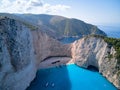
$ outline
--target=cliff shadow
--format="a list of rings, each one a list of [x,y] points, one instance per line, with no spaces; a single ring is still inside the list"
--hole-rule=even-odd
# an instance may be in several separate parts
[[[96,67],[92,65],[90,65],[86,68],[89,70],[95,72],[99,72],[99,68]]]
[[[32,81],[30,85],[27,89],[28,90],[71,90],[71,81],[69,80],[69,76],[68,72],[67,67],[66,65],[61,65],[63,66],[59,66],[51,68],[45,69],[41,69],[37,71],[36,78]]]

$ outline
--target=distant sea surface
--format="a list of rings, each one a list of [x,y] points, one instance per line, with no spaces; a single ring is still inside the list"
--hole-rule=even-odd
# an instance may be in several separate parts
[[[98,28],[105,32],[106,33],[108,37],[119,38],[120,38],[120,26],[106,26],[98,25]]]
[[[119,38],[120,38],[120,26],[106,26],[98,25],[99,30],[100,29],[106,33],[108,37]],[[79,39],[80,38],[71,37],[67,37],[69,38],[64,38],[60,40],[62,43],[67,44],[74,42],[74,41]]]

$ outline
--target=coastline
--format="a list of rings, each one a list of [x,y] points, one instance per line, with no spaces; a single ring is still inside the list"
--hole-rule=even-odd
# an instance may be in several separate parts
[[[74,64],[74,60],[72,58],[66,57],[53,57],[48,59],[44,61],[42,61],[39,65],[39,69],[45,69],[55,67],[60,67],[61,65],[65,65]]]

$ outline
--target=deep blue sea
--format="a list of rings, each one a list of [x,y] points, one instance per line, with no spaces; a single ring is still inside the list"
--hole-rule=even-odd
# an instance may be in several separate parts
[[[120,38],[120,26],[106,26],[98,25],[98,29],[99,28],[106,33],[108,37],[119,38]]]
[[[109,81],[97,72],[91,71],[90,71],[86,69],[81,68],[74,64],[70,64],[72,65],[66,65],[68,66],[65,65],[60,67],[56,67],[47,69],[40,69],[37,73],[37,75],[35,79],[31,84],[29,88],[26,90],[117,90]]]
[[[120,38],[120,26],[106,26],[98,25],[98,28],[105,32],[106,33],[108,37],[119,38]],[[74,41],[80,39],[78,38],[74,38],[70,37],[68,38],[64,38],[60,40],[62,43],[67,44],[74,42]]]

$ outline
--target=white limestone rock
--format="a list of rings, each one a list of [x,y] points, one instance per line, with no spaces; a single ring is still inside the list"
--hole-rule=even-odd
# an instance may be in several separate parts
[[[2,19],[0,19],[0,90],[24,90],[30,83],[34,78],[36,73],[35,59],[33,51],[32,38],[31,34],[29,29],[19,22],[12,19],[6,18]]]
[[[90,36],[91,37],[86,37],[81,39],[77,41],[72,44],[72,50],[71,48],[72,54],[73,59],[75,59],[75,63],[80,66],[86,68],[91,65],[94,66],[100,70],[98,71],[117,87],[120,89],[120,76],[117,74],[118,70],[116,69],[116,65],[117,61],[114,57],[110,59],[109,60],[108,55],[109,53],[113,55],[113,57],[115,53],[115,49],[112,47],[113,48],[109,48],[107,43],[104,40],[104,39],[96,37]]]

